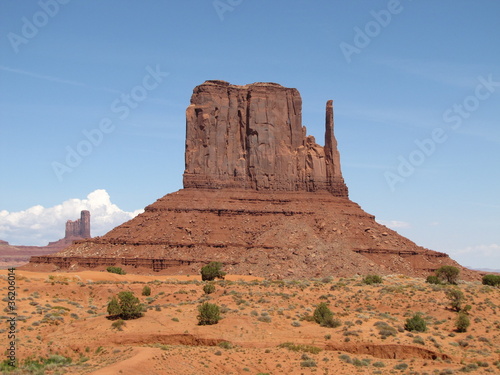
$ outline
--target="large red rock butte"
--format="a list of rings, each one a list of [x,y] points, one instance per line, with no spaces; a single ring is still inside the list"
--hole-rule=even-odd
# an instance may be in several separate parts
[[[167,195],[145,208],[144,213],[112,230],[102,237],[78,241],[56,255],[32,257],[29,268],[42,270],[94,268],[117,265],[134,272],[198,273],[202,265],[210,261],[224,262],[226,272],[275,278],[289,278],[376,273],[382,274],[401,273],[413,276],[424,276],[443,265],[452,265],[462,268],[463,278],[476,279],[478,274],[461,267],[445,254],[423,248],[381,224],[348,198],[348,191],[342,176],[334,129],[332,100],[326,103],[325,146],[319,146],[302,125],[300,93],[296,90],[273,83],[260,83],[238,86],[222,81],[207,81],[195,88],[186,113],[186,139],[184,189]]]

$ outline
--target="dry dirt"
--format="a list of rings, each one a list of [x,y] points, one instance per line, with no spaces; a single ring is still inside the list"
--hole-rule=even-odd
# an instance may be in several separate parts
[[[471,324],[466,333],[455,332],[456,312],[451,311],[444,291],[447,287],[427,284],[421,279],[397,275],[385,276],[382,285],[364,285],[361,277],[271,281],[249,276],[229,276],[223,281],[216,281],[216,293],[205,295],[199,275],[175,276],[119,275],[95,271],[67,273],[47,273],[16,270],[17,306],[17,358],[25,369],[11,372],[19,374],[44,372],[26,372],[26,359],[60,355],[59,362],[71,357],[71,364],[56,363],[45,366],[45,374],[358,374],[458,374],[465,370],[475,373],[500,373],[500,289],[484,286],[477,282],[460,282],[458,286],[465,294],[466,303],[472,307],[469,313]],[[113,321],[106,318],[106,307],[109,299],[120,291],[132,291],[148,307],[143,317],[127,321],[122,331],[112,328]],[[197,307],[205,300],[223,307],[223,318],[217,325],[197,326]],[[343,325],[336,328],[324,328],[308,318],[320,302],[326,302]],[[404,331],[405,320],[418,312],[427,320],[427,331],[422,333]],[[7,321],[7,270],[1,270],[0,283],[4,306],[2,320]],[[7,330],[2,322],[0,342],[7,343]],[[152,288],[151,297],[142,296],[141,291],[146,284]],[[295,351],[278,345],[289,342],[297,346]]]

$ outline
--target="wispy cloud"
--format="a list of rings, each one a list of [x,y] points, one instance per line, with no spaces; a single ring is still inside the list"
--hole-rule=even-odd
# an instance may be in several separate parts
[[[410,223],[402,221],[394,220],[387,221],[383,220],[376,220],[378,223],[386,226],[392,229],[406,228],[410,228],[411,227]]]
[[[88,89],[90,89],[108,92],[116,94],[122,94],[122,92],[118,90],[102,87],[97,87],[86,84],[81,82],[69,80],[64,79],[52,76],[40,74],[19,69],[7,67],[7,66],[0,65],[0,70],[3,71],[27,76],[39,79],[57,83],[81,87]]]
[[[377,64],[412,75],[420,77],[450,86],[470,89],[474,89],[477,85],[477,76],[486,72],[496,71],[499,67],[489,66],[482,64],[462,64],[454,62],[432,61],[410,59],[388,58],[375,58],[371,60]]]

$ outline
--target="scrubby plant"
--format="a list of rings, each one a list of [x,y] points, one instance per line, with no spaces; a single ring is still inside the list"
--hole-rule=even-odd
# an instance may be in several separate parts
[[[133,293],[129,291],[122,291],[112,298],[107,307],[107,311],[110,317],[116,318],[120,318],[126,320],[138,318],[143,315],[143,306],[137,297],[135,297]]]
[[[369,285],[375,284],[379,284],[383,282],[383,280],[381,276],[377,275],[366,275],[363,279],[363,283]]]
[[[214,284],[210,283],[203,285],[203,290],[205,294],[209,294],[214,293],[216,289]]]
[[[482,284],[485,285],[496,286],[500,286],[500,275],[487,274],[489,275],[484,275],[482,279]]]
[[[200,272],[202,277],[203,282],[204,281],[211,281],[217,278],[220,279],[224,279],[224,278],[226,274],[225,272],[221,270],[223,266],[223,264],[219,262],[210,262],[209,264],[202,267]]]
[[[316,308],[313,314],[313,317],[316,323],[317,323],[324,327],[335,328],[341,325],[340,320],[333,318],[333,312],[330,310],[325,302],[321,302]]]
[[[407,331],[414,332],[425,332],[427,328],[426,326],[426,322],[422,317],[421,315],[417,313],[412,317],[407,319],[405,324],[405,328]]]
[[[468,327],[470,326],[470,320],[467,314],[463,312],[459,312],[457,315],[457,319],[456,320],[455,325],[457,332],[466,332]]]
[[[120,315],[122,311],[119,304],[116,296],[113,296],[111,300],[108,304],[107,309],[108,315],[112,317]]]
[[[458,312],[461,310],[463,302],[464,302],[464,296],[463,292],[458,289],[454,288],[450,288],[445,291],[447,297],[450,301],[451,308],[456,311]]]
[[[450,284],[457,284],[459,273],[460,275],[460,271],[457,267],[446,265],[441,267],[435,271],[437,277],[443,282]]]
[[[440,283],[441,285],[441,280],[435,275],[431,275],[426,278],[426,283],[439,285]]]
[[[149,286],[145,285],[142,290],[142,295],[145,296],[150,296],[151,294],[151,288]]]
[[[220,315],[220,309],[218,305],[206,302],[199,306],[198,307],[199,314],[197,315],[198,320],[198,325],[210,325],[217,324],[221,318]]]
[[[122,331],[123,329],[122,327],[126,325],[126,323],[123,319],[119,319],[115,321],[111,324],[112,328],[119,330],[117,331]]]
[[[123,275],[127,274],[126,273],[121,267],[111,266],[109,267],[107,267],[106,270],[108,272]]]

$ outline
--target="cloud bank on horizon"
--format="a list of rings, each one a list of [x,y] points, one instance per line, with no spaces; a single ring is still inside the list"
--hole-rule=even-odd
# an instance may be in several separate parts
[[[111,202],[109,194],[103,189],[97,189],[87,195],[87,199],[80,199],[76,198],[67,200],[55,206],[46,208],[40,205],[34,206],[20,212],[9,212],[5,210],[0,210],[0,239],[8,242],[12,245],[46,246],[49,242],[58,240],[64,237],[66,221],[79,219],[81,210],[89,210],[91,214],[91,233],[92,237],[102,235],[119,225],[143,212],[142,209],[131,212],[124,211]]]

